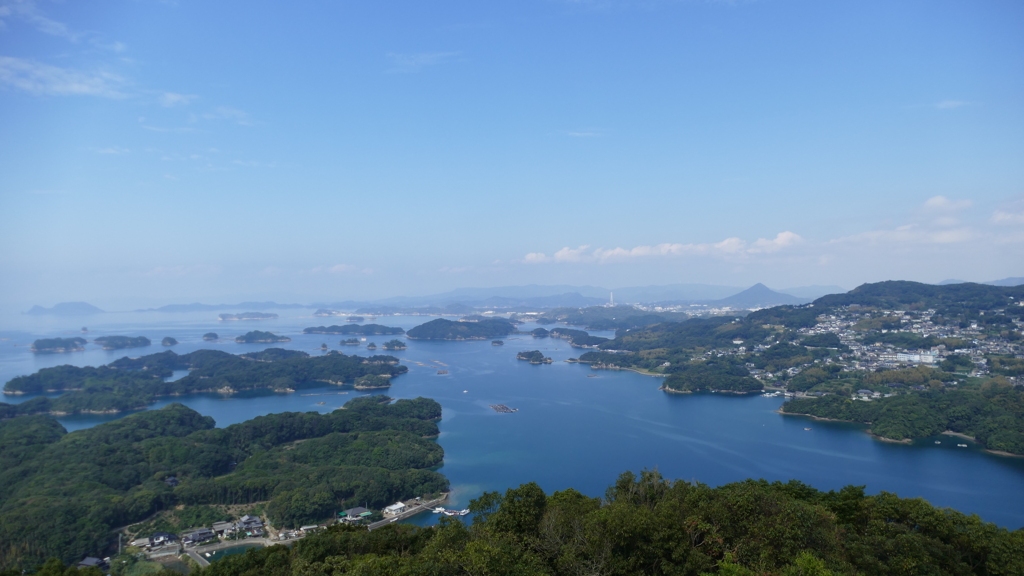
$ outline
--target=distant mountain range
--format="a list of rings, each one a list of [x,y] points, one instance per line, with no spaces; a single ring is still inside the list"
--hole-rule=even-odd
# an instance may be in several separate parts
[[[462,288],[439,294],[416,297],[395,297],[370,301],[345,301],[328,303],[296,304],[285,304],[269,301],[211,305],[199,303],[166,305],[161,307],[136,310],[137,312],[187,313],[194,312],[220,312],[232,310],[253,311],[284,309],[319,308],[350,311],[360,309],[398,310],[411,308],[462,309],[488,308],[493,309],[584,307],[605,304],[613,298],[616,303],[656,303],[662,305],[700,304],[716,307],[757,308],[783,304],[796,304],[805,303],[826,294],[845,293],[844,289],[838,286],[807,286],[774,291],[761,284],[745,289],[738,287],[703,284],[673,284],[671,285],[617,288],[613,290],[594,286],[542,285],[511,286],[492,288]],[[83,302],[59,303],[51,308],[35,306],[26,313],[36,315],[75,316],[102,313],[101,309]]]
[[[26,314],[33,315],[77,316],[81,316],[101,313],[105,312],[103,310],[90,304],[83,302],[66,302],[59,303],[49,308],[42,307],[37,305],[32,307]]]
[[[763,284],[759,283],[733,296],[714,301],[713,304],[717,307],[728,307],[741,309],[764,308],[781,305],[795,305],[809,303],[811,299],[798,297],[771,290]]]

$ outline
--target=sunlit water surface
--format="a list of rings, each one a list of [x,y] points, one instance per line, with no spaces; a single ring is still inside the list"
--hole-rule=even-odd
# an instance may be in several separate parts
[[[394,379],[388,395],[398,398],[431,397],[443,405],[439,442],[447,454],[441,472],[449,478],[454,492],[448,506],[460,508],[482,493],[536,480],[548,492],[572,487],[592,496],[601,496],[621,471],[657,468],[664,476],[717,485],[753,477],[774,480],[798,479],[824,491],[849,484],[866,485],[868,492],[891,491],[905,497],[923,497],[935,505],[952,507],[1010,528],[1024,527],[1024,459],[989,455],[973,444],[959,449],[957,438],[943,437],[924,439],[910,445],[884,443],[871,438],[857,425],[813,421],[776,414],[782,399],[712,394],[678,395],[658,391],[660,380],[630,372],[594,371],[583,365],[562,362],[581,353],[561,340],[508,336],[504,346],[492,346],[489,341],[451,342],[408,341],[409,349],[396,354],[411,371]],[[339,347],[342,336],[301,334],[303,327],[344,323],[344,318],[313,318],[310,310],[278,310],[280,318],[266,321],[218,322],[215,314],[111,313],[74,319],[24,316],[6,318],[0,333],[0,379],[6,380],[56,364],[100,365],[124,356],[132,357],[163,351],[160,340],[169,335],[181,343],[172,349],[179,354],[211,347],[237,354],[269,347],[234,343],[232,338],[251,329],[272,330],[294,339],[278,346],[318,354],[322,343],[346,353],[368,354],[365,348]],[[332,411],[362,393],[349,387],[317,386],[288,394],[253,392],[233,395],[201,394],[159,400],[152,408],[179,401],[225,426],[266,414],[288,411]],[[35,338],[79,335],[82,325],[89,327],[88,340],[103,335],[148,336],[153,347],[106,352],[90,342],[86,351],[56,355],[33,355],[27,347]],[[75,415],[58,419],[71,432],[126,415]],[[519,350],[540,349],[556,363],[537,366],[514,360]],[[427,317],[384,317],[378,323],[410,328],[431,319]],[[500,415],[488,406],[502,403],[519,411]],[[204,342],[200,336],[213,330],[223,338],[216,343]],[[423,514],[412,521],[423,524],[436,521],[436,515]],[[22,402],[29,396],[5,396],[6,402]],[[394,336],[368,337],[379,345]]]

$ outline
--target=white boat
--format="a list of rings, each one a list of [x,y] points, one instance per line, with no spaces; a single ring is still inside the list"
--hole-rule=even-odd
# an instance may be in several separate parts
[[[966,444],[957,444],[958,447],[965,448],[969,446]]]
[[[461,516],[464,516],[469,514],[469,509],[464,509],[459,512],[460,517]]]
[[[432,510],[433,513],[443,513],[447,510],[444,507],[440,506]]]

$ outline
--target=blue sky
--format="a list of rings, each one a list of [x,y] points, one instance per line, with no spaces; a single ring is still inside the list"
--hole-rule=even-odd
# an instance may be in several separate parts
[[[104,306],[262,298],[303,301],[423,294],[463,286],[571,283],[611,287],[686,282],[785,287],[813,284],[855,285],[885,279],[981,281],[1024,274],[1024,8],[1019,1],[615,1],[520,0],[516,2],[422,1],[301,3],[117,0],[0,2],[0,308],[82,299]]]

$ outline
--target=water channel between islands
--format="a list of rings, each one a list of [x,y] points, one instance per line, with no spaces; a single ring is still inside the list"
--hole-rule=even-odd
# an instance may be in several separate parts
[[[601,496],[622,471],[656,467],[664,476],[715,485],[752,478],[787,481],[794,478],[824,491],[850,484],[866,486],[869,493],[888,491],[904,497],[923,497],[934,505],[951,507],[1012,529],[1024,527],[1024,459],[987,454],[975,444],[948,436],[920,440],[908,445],[879,442],[866,434],[863,426],[778,415],[783,398],[710,394],[668,394],[658,390],[661,380],[626,371],[592,371],[589,366],[563,362],[582,353],[562,340],[515,335],[504,338],[505,346],[492,346],[490,340],[453,342],[408,340],[408,349],[395,353],[411,371],[394,379],[390,390],[363,391],[326,385],[287,394],[256,392],[232,395],[204,394],[160,399],[151,409],[177,401],[214,418],[220,427],[265,414],[288,411],[332,411],[358,395],[384,393],[397,398],[430,397],[443,404],[439,443],[445,448],[445,464],[440,470],[451,482],[450,508],[464,508],[484,491],[501,491],[533,480],[548,492],[573,487],[590,496]],[[180,354],[207,347],[238,354],[273,347],[265,344],[237,344],[229,339],[250,329],[273,330],[293,339],[277,346],[318,354],[322,342],[347,354],[369,355],[364,347],[338,346],[339,336],[301,334],[303,327],[325,324],[324,319],[312,317],[311,310],[280,310],[278,320],[218,323],[214,314],[106,314],[89,320],[92,334],[144,335],[156,342],[169,335],[181,343],[171,349]],[[99,365],[121,358],[163,351],[161,346],[107,352],[88,345],[86,351],[57,355],[32,355],[27,348],[35,338],[67,336],[71,320],[47,319],[29,329],[0,332],[0,373],[2,381],[58,364]],[[59,419],[68,430],[85,428],[126,415],[73,415]],[[555,360],[550,365],[532,365],[514,359],[519,351],[536,349]],[[410,329],[431,317],[381,317],[376,322]],[[420,514],[403,522],[434,524],[439,515]],[[202,333],[220,332],[221,342],[203,342]],[[504,405],[518,411],[498,414],[490,405]],[[23,402],[31,396],[4,396],[6,402]],[[367,339],[380,344],[392,337]]]

